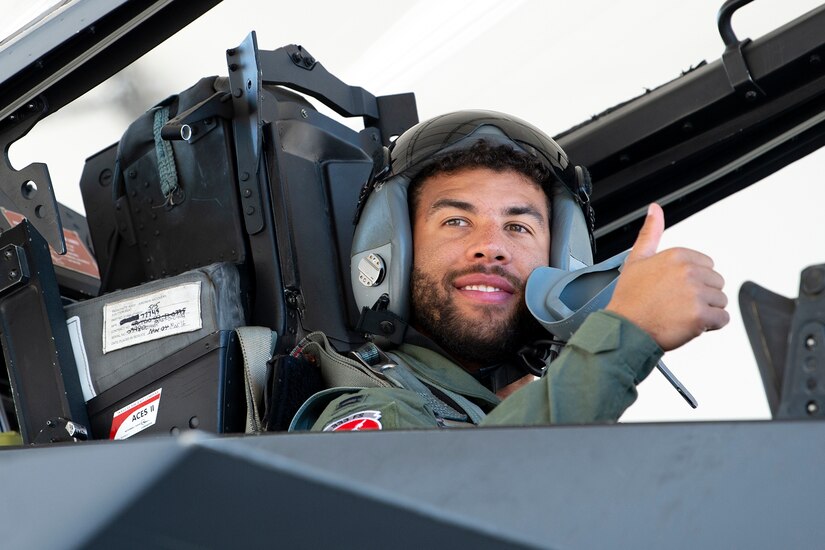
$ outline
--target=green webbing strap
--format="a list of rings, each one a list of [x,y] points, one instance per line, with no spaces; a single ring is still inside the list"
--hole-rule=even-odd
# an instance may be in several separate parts
[[[465,414],[460,415],[461,418],[454,418],[446,416],[441,417],[448,420],[459,420],[466,421],[468,416],[473,425],[478,425],[486,415],[478,406],[463,396],[457,393],[440,386],[436,388],[449,397],[457,405],[462,409]],[[429,387],[418,379],[412,371],[396,354],[387,353],[397,364],[395,371],[398,373],[404,373],[405,377],[405,381],[410,380],[412,384],[420,385],[427,393],[430,397],[451,411],[456,412],[453,408],[448,406],[434,396]],[[417,393],[422,394],[418,390]]]
[[[161,189],[163,196],[169,198],[178,188],[178,177],[174,157],[174,153],[170,142],[164,140],[161,136],[161,129],[165,123],[169,120],[169,107],[162,107],[155,110],[154,117],[153,131],[158,170],[159,172]]]
[[[265,327],[240,327],[235,329],[240,343],[243,356],[247,410],[246,433],[257,433],[262,431],[263,391],[266,380],[267,363],[273,355],[278,334]]]
[[[463,414],[436,397],[430,389],[416,377],[398,357],[390,354],[387,355],[397,364],[385,370],[384,375],[391,379],[403,388],[416,393],[430,406],[437,417],[442,419],[466,422],[469,415]]]

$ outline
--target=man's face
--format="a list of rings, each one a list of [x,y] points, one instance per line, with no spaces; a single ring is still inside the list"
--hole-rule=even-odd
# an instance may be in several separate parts
[[[534,324],[524,303],[524,286],[529,275],[536,267],[548,265],[550,244],[549,217],[546,196],[539,186],[526,176],[514,171],[497,172],[486,168],[470,168],[456,172],[436,174],[422,182],[413,219],[414,264],[411,284],[413,325],[449,351],[468,368],[500,359],[516,345],[520,331]]]

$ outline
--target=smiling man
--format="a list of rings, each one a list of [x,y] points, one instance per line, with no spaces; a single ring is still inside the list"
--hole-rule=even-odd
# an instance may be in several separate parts
[[[526,309],[525,284],[535,268],[551,265],[569,269],[589,260],[592,225],[587,224],[589,183],[583,170],[572,165],[555,142],[527,123],[500,113],[465,110],[423,122],[402,135],[392,146],[389,170],[374,181],[356,233],[354,249],[362,248],[360,229],[381,238],[363,252],[380,264],[380,254],[404,257],[404,247],[411,246],[412,260],[408,275],[390,272],[405,267],[388,266],[385,295],[391,311],[408,316],[411,328],[401,346],[385,350],[391,361],[387,375],[394,387],[342,388],[314,396],[298,415],[297,425],[324,431],[488,425],[574,423],[615,421],[636,398],[636,385],[648,375],[664,351],[678,347],[707,330],[719,329],[728,322],[722,279],[707,256],[688,249],[656,250],[665,223],[661,209],[653,204],[606,309],[591,313],[558,355],[538,355],[542,368],[536,369],[536,350],[546,349],[550,337]]]
[[[528,276],[536,267],[548,265],[550,245],[549,223],[550,215],[545,193],[531,177],[507,167],[497,171],[488,167],[472,167],[450,172],[440,172],[429,177],[415,189],[411,200],[414,253],[414,264],[411,281],[414,326],[460,359],[467,370],[476,371],[486,364],[506,359],[532,323],[524,303],[524,286]]]

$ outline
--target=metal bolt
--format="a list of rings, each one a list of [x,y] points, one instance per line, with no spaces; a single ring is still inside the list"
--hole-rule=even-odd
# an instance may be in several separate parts
[[[255,208],[252,206],[248,206],[246,210],[246,214],[249,215],[253,215],[255,212]]]
[[[137,174],[136,170],[132,169],[128,172],[129,177],[133,179],[136,178]]]
[[[5,250],[3,253],[4,257],[7,259],[11,259],[13,255],[11,250]]]
[[[395,328],[394,323],[390,321],[384,320],[379,323],[379,327],[383,333],[388,335],[395,332]]]
[[[107,186],[111,183],[113,175],[111,170],[107,168],[101,171],[98,181],[101,186]]]
[[[819,409],[818,404],[814,401],[809,401],[806,406],[806,410],[809,415],[812,415],[817,413]]]
[[[13,269],[11,270],[10,270],[8,274],[8,278],[11,280],[13,280],[17,279],[19,274],[17,270]]]
[[[750,90],[745,93],[745,99],[749,101],[753,101],[757,98],[757,94],[754,90]]]
[[[247,198],[251,197],[252,196],[252,192],[251,189],[245,189],[243,193],[244,197]]]
[[[817,342],[814,336],[810,335],[806,337],[805,344],[805,348],[810,351],[811,351],[816,348],[817,344]]]
[[[818,267],[803,270],[802,285],[802,289],[806,294],[815,295],[825,290],[825,269]]]
[[[228,56],[234,56],[236,53],[236,51],[233,47],[232,49],[228,49],[226,53],[227,53]]]
[[[233,92],[234,97],[239,98],[243,95],[243,90],[242,88],[238,88]]]
[[[305,119],[308,118],[308,114],[306,110],[302,108],[300,112],[301,116]]]
[[[235,63],[231,63],[229,66],[229,70],[233,72],[237,70],[238,69],[238,65]]]
[[[251,175],[247,172],[243,172],[241,175],[241,180],[244,181],[245,181],[249,180],[250,176]]]

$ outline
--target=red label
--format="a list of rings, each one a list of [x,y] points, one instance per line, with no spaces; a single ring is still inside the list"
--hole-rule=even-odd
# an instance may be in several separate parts
[[[348,421],[332,430],[333,431],[354,431],[377,430],[382,430],[382,425],[376,420],[368,418],[356,419]]]
[[[83,242],[80,236],[76,231],[64,228],[63,233],[67,251],[65,255],[59,255],[50,247],[50,252],[54,265],[98,279],[100,278],[98,267],[94,258],[89,250]],[[20,223],[25,217],[18,213],[4,208],[0,208],[5,218],[12,227]]]

